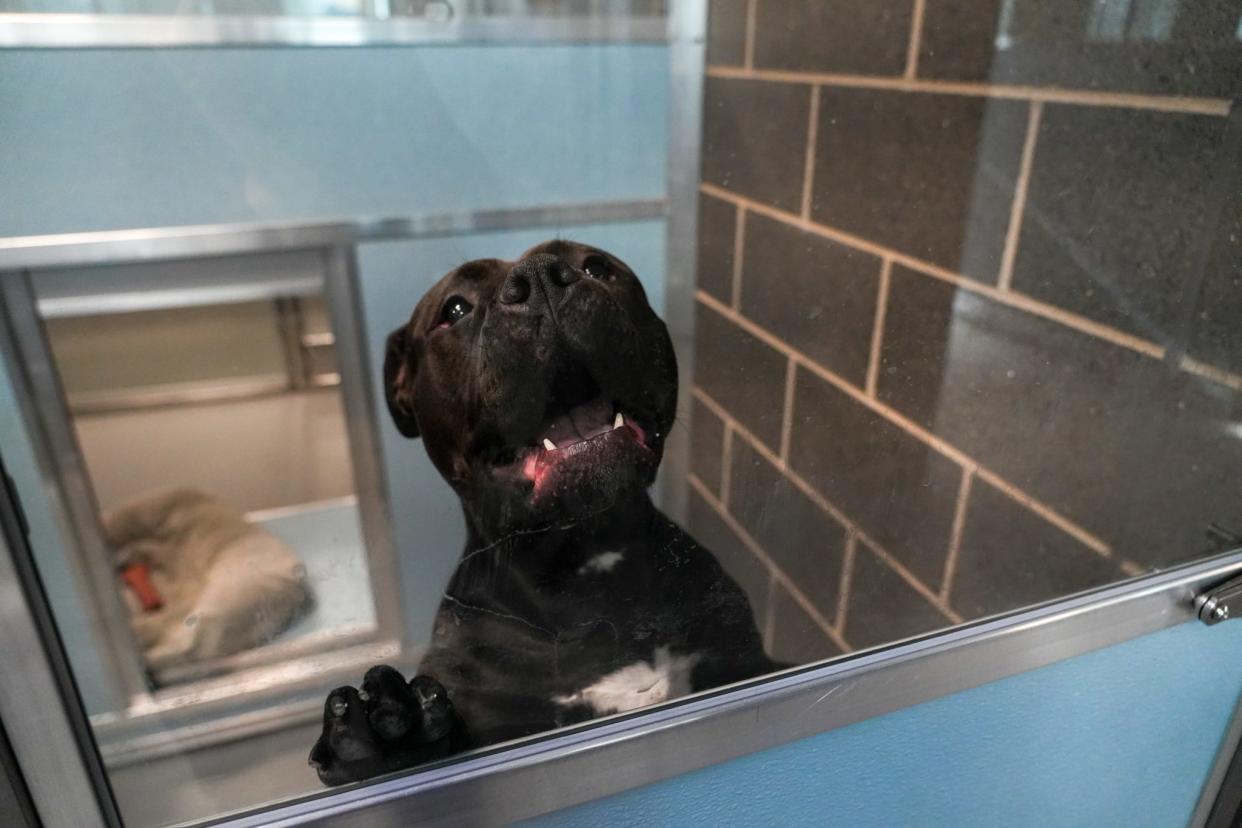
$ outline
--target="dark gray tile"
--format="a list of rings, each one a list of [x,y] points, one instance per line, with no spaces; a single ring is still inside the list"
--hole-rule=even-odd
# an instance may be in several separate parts
[[[704,121],[702,153],[702,176],[705,181],[782,209],[797,211],[801,203],[811,88],[807,85],[708,77],[705,83]]]
[[[859,649],[883,644],[949,626],[952,622],[864,545],[858,543],[851,581],[850,596],[843,636],[852,647]]]
[[[1183,311],[1183,285],[1191,279],[1192,253],[1203,234],[1214,235],[1218,217],[1205,215],[1212,176],[1220,173],[1216,152],[1225,122],[1223,118],[1118,108],[1046,105],[1040,125],[1013,275],[1013,289],[1146,338],[1165,343],[1179,332]]]
[[[1026,103],[967,96],[824,87],[821,92],[811,213],[813,219],[989,283],[997,280],[1028,117]]]
[[[709,0],[708,13],[707,42],[706,60],[709,65],[732,65],[739,66],[744,63],[746,22],[748,0]]]
[[[975,479],[972,484],[951,594],[951,606],[969,619],[1015,609],[1124,579],[1125,575],[1115,563],[1106,559],[983,480]]]
[[[844,528],[811,501],[775,467],[754,450],[743,437],[734,436],[729,511],[825,618],[834,618],[837,607],[846,534]]]
[[[911,0],[868,0],[864,3],[851,0],[766,0],[757,4],[754,63],[757,68],[856,74],[899,75],[904,72],[908,45],[912,8]]]
[[[737,209],[732,203],[718,199],[706,194],[700,194],[697,248],[698,287],[727,305],[732,304],[732,293]]]
[[[709,395],[723,406],[742,424],[773,450],[779,450],[787,358],[716,312],[699,304],[696,314],[695,382]]]
[[[1119,555],[1147,564],[1165,566],[1192,558],[1208,549],[1203,535],[1211,521],[1242,527],[1242,440],[1237,437],[1242,411],[1242,395],[1137,353],[899,267],[893,269],[878,393],[881,399],[956,446],[1016,486],[1108,542]]]
[[[770,577],[766,566],[756,558],[713,508],[697,491],[691,490],[686,529],[701,545],[711,551],[725,570],[746,592],[754,615],[757,628],[763,630],[766,616]]]
[[[791,467],[933,590],[940,585],[962,472],[959,467],[920,441],[822,379],[799,368],[796,375],[795,400],[790,455]]]
[[[722,464],[724,437],[724,423],[709,408],[695,399],[692,404],[690,469],[714,493],[719,496],[721,489]]]
[[[802,608],[784,587],[778,584],[774,587],[772,603],[772,643],[768,654],[772,659],[789,664],[806,664],[828,659],[843,653],[840,649]]]
[[[1186,334],[1190,355],[1216,366],[1242,374],[1242,286],[1242,163],[1234,156],[1232,163],[1218,163],[1216,175],[1222,177],[1213,185],[1223,187],[1224,202],[1215,222],[1216,227],[1206,268],[1202,276],[1196,307],[1188,321],[1189,328]],[[1227,130],[1235,137],[1226,137],[1226,141],[1236,140],[1237,130],[1242,129],[1242,108],[1234,107]]]
[[[1227,207],[1225,213],[1226,219],[1217,235],[1218,244],[1204,277],[1196,309],[1190,321],[1189,341],[1188,348],[1191,355],[1210,364],[1238,373],[1242,373],[1242,202],[1242,186],[1234,190],[1234,202]]]
[[[1126,3],[1091,0],[1020,0],[1012,3],[1002,23],[1002,0],[926,0],[918,72],[921,77],[968,81],[1218,97],[1237,95],[1242,71],[1242,44],[1236,36],[1242,5],[1238,0],[1203,0],[1193,3]]]
[[[861,387],[865,384],[877,294],[880,259],[761,215],[751,213],[746,218],[741,299],[741,312],[823,365]],[[772,274],[779,274],[779,289],[774,289]]]

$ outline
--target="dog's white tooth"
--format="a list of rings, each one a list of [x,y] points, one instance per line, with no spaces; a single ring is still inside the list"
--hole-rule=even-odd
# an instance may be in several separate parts
[[[550,451],[555,451],[558,447],[548,438],[543,438],[543,447]]]
[[[621,428],[624,424],[624,419],[622,413],[618,411],[616,414],[613,426],[614,429]]]

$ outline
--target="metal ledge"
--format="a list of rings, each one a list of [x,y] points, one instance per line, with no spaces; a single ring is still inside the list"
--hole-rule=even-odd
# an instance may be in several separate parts
[[[370,241],[432,238],[530,228],[664,219],[667,203],[661,199],[542,206],[356,220],[221,224],[0,238],[0,272],[254,253],[260,251],[308,249]]]
[[[220,822],[238,828],[265,825],[499,825],[574,805],[865,720],[1151,633],[1195,618],[1194,597],[1205,589],[1242,572],[1242,550],[996,619],[973,624],[708,695],[625,716],[405,775]]]
[[[667,40],[667,19],[659,16],[457,17],[444,22],[417,18],[371,18],[78,14],[0,14],[0,48],[156,48],[242,46],[335,47],[426,45],[628,42],[663,43]]]

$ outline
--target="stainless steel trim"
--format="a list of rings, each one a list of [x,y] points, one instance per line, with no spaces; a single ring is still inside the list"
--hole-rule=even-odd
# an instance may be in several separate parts
[[[354,220],[223,224],[76,233],[0,238],[0,271],[136,262],[356,244],[363,241],[404,240],[475,234],[534,227],[641,221],[665,217],[665,201],[655,199],[554,205]]]
[[[66,399],[44,327],[38,315],[35,296],[28,272],[19,272],[0,279],[0,323],[4,328],[4,355],[11,369],[15,394],[24,419],[35,435],[32,446],[45,479],[58,481],[58,487],[46,489],[59,527],[70,536],[64,539],[73,545],[72,554],[66,554],[96,624],[93,628],[98,648],[119,686],[114,689],[124,703],[148,691],[144,670],[129,624],[128,613],[115,588],[116,581],[99,518],[100,513],[73,426],[69,419]]]
[[[154,48],[239,46],[355,47],[360,46],[424,46],[470,44],[633,42],[661,43],[666,40],[666,20],[659,16],[512,16],[480,17],[456,16],[446,21],[399,17],[384,18],[150,15],[81,14],[12,14],[0,14],[0,48]]]
[[[300,801],[222,822],[228,826],[294,825],[498,825],[542,814],[831,730],[1193,620],[1195,596],[1208,587],[1242,572],[1242,550],[991,620],[987,620],[706,695],[598,723],[324,797]]]
[[[289,381],[285,374],[272,375],[216,381],[189,382],[129,389],[71,392],[67,393],[70,412],[75,415],[86,415],[119,412],[156,407],[190,405],[254,398],[289,392]]]
[[[670,12],[670,85],[667,183],[669,206],[666,235],[666,299],[665,318],[678,358],[679,372],[678,423],[690,422],[694,345],[694,302],[697,250],[697,217],[707,5],[705,0],[673,0]],[[690,444],[689,428],[674,428],[668,437],[661,472],[661,506],[677,521],[686,519]]]
[[[40,628],[17,573],[10,539],[0,532],[0,654],[6,667],[0,670],[0,715],[43,825],[95,827],[114,823],[101,807],[96,788],[76,737],[78,731],[60,701],[62,687],[44,647],[47,630]],[[32,715],[31,700],[39,700],[37,715]]]
[[[324,295],[331,321],[340,380],[340,391],[348,435],[352,468],[363,537],[367,550],[368,570],[375,603],[376,624],[383,635],[403,641],[407,640],[405,615],[397,585],[400,581],[395,538],[392,532],[391,503],[385,482],[384,463],[380,442],[373,381],[368,354],[367,335],[355,251],[351,246],[337,245],[324,249]]]
[[[39,298],[37,304],[40,315],[46,318],[72,317],[169,309],[281,299],[286,297],[315,296],[321,292],[321,282],[318,278],[261,282],[248,285],[207,286],[199,288],[139,291]]]

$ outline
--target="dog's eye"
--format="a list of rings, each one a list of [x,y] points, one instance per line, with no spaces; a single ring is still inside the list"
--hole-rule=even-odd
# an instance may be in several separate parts
[[[448,327],[459,321],[466,316],[473,310],[473,306],[463,298],[459,296],[453,296],[448,299],[444,306],[438,323],[438,327]]]
[[[593,279],[602,279],[606,280],[613,278],[613,272],[606,259],[601,256],[593,255],[587,258],[583,265],[584,272]]]

